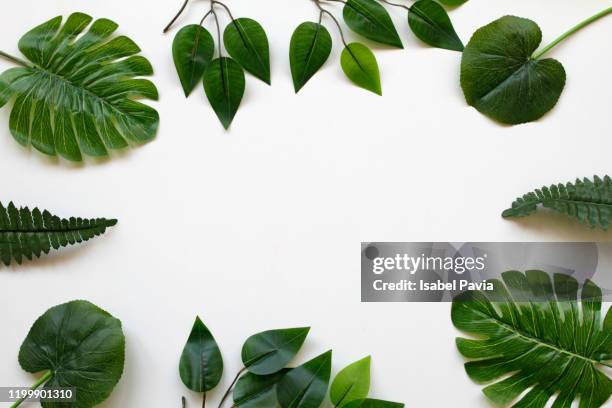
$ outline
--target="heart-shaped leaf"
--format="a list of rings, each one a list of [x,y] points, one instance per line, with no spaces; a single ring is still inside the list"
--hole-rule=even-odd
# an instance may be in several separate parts
[[[343,16],[346,23],[353,31],[373,41],[399,48],[403,48],[402,42],[389,14],[385,8],[375,0],[347,0],[343,10]]]
[[[290,46],[290,63],[295,92],[297,93],[308,81],[323,65],[327,61],[332,49],[332,39],[327,29],[320,24],[311,22],[304,22],[295,30],[292,36]]]
[[[217,386],[221,379],[223,371],[223,359],[219,348],[212,334],[199,317],[197,317],[180,359],[179,372],[182,380],[186,387],[195,392],[204,393],[212,389]]]
[[[464,46],[456,32],[446,10],[438,3],[432,0],[419,0],[411,6],[408,15],[408,22],[411,29],[415,35],[425,43],[434,47],[458,51],[463,51]]]
[[[200,82],[207,67],[213,58],[215,45],[212,35],[202,26],[193,24],[186,26],[177,33],[173,42],[173,58],[185,95],[187,97]]]
[[[305,327],[303,328],[296,328],[272,330],[259,333],[248,338],[244,344],[242,350],[242,360],[244,365],[251,373],[259,375],[267,375],[275,373],[279,371],[287,365],[300,349],[304,342],[311,328]]]
[[[209,65],[204,74],[204,89],[210,103],[224,127],[228,129],[240,105],[245,89],[245,75],[241,66],[231,58],[224,57],[213,60]]]
[[[566,75],[563,66],[554,59],[535,59],[531,57],[541,43],[542,35],[536,23],[530,20],[512,16],[506,16],[476,31],[463,53],[461,68],[461,85],[468,104],[495,120],[507,124],[517,124],[535,121],[551,110],[556,104],[565,86]]]
[[[269,43],[267,36],[262,26],[256,21],[249,18],[239,18],[232,21],[226,28],[224,32],[224,41],[225,47],[230,56],[236,60],[247,71],[268,84],[271,84]]]
[[[365,45],[358,43],[350,43],[343,51],[341,57],[341,65],[343,70],[347,77],[353,81],[357,85],[378,95],[382,95],[380,75],[378,64],[372,51]]]
[[[331,372],[332,352],[331,350],[291,370],[282,378],[278,385],[277,390],[278,400],[281,408],[319,408],[324,399],[327,392]]]
[[[90,408],[99,404],[109,396],[122,375],[124,364],[125,340],[120,321],[96,306],[86,301],[74,301],[51,308],[36,320],[20,349],[19,356],[19,363],[24,370],[31,373],[48,372],[51,378],[44,385],[44,389],[61,388],[73,388],[76,401],[66,404],[42,402],[43,407],[51,408],[68,405],[74,408]]]
[[[369,356],[349,365],[340,371],[333,380],[330,390],[330,399],[334,406],[338,408],[344,406],[352,401],[366,398],[369,392],[370,384],[370,373],[371,357]]]
[[[364,398],[365,399],[360,399],[352,401],[343,406],[345,408],[403,408],[405,404],[401,403],[394,402],[376,399]]]
[[[241,377],[236,384],[233,392],[234,406],[244,408],[275,408],[278,404],[276,389],[278,383],[290,369],[283,369],[280,371],[270,375],[259,376],[248,372]]]

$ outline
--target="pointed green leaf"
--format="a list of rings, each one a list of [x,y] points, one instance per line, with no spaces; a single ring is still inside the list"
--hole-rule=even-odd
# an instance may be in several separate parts
[[[278,383],[290,369],[283,369],[280,371],[270,375],[259,376],[248,372],[241,377],[236,384],[233,393],[234,406],[242,408],[277,408],[278,402],[276,388]]]
[[[434,47],[458,51],[463,51],[464,45],[458,36],[448,15],[445,9],[436,2],[432,0],[419,0],[411,6],[408,15],[409,26],[416,36],[424,42]]]
[[[206,29],[199,25],[194,24],[183,27],[177,34],[173,42],[173,58],[185,95],[188,96],[199,83],[206,69],[213,57],[215,47],[213,37]]]
[[[291,370],[282,378],[277,387],[278,400],[281,408],[319,408],[324,399],[327,392],[331,372],[332,352],[331,350]]]
[[[245,89],[245,75],[241,66],[231,58],[224,57],[213,60],[207,69],[204,75],[204,86],[206,94],[210,103],[224,127],[228,129],[240,105]]]
[[[308,81],[323,65],[327,61],[332,49],[332,39],[327,29],[320,24],[309,22],[304,22],[294,32],[291,39],[290,48],[290,63],[295,92],[297,93]]]
[[[307,327],[303,328],[296,328],[272,330],[259,333],[248,338],[244,344],[242,350],[242,360],[244,365],[251,373],[259,375],[268,375],[278,372],[290,362],[300,349],[304,342],[309,332],[310,328]]]
[[[382,400],[367,398],[363,398],[365,399],[360,399],[352,401],[343,406],[345,408],[403,408],[405,404],[400,403]]]
[[[375,0],[348,0],[345,5],[343,11],[343,16],[346,23],[353,31],[373,41],[399,48],[403,48],[402,42],[389,14],[385,8]]]
[[[224,34],[224,41],[225,47],[230,56],[236,60],[247,71],[268,84],[271,84],[269,45],[267,36],[262,26],[255,20],[248,18],[238,18],[230,23],[226,28]]]
[[[343,51],[341,57],[341,65],[343,70],[347,77],[353,81],[356,85],[382,96],[381,82],[378,64],[374,55],[370,49],[364,45],[359,43],[350,43]]]
[[[330,399],[334,406],[338,408],[344,406],[352,401],[366,398],[369,392],[370,386],[370,373],[371,357],[368,356],[349,365],[340,371],[333,380],[330,391]]]
[[[179,371],[181,379],[187,388],[195,392],[204,393],[212,389],[217,386],[221,379],[223,371],[223,359],[219,348],[212,334],[199,317],[197,317],[181,356],[180,360]]]

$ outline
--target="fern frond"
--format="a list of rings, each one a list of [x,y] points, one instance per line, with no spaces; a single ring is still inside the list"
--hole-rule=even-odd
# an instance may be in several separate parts
[[[524,195],[512,203],[512,207],[504,211],[502,215],[504,218],[525,217],[535,213],[540,205],[578,220],[594,228],[598,226],[607,231],[612,220],[612,180],[608,175],[603,178],[595,176],[592,182],[588,177],[581,180],[577,179],[575,183],[559,184],[541,188]]]
[[[113,219],[109,220],[104,218],[90,219],[76,218],[62,219],[46,211],[41,211],[37,208],[31,210],[27,207],[17,209],[12,202],[5,208],[0,202],[0,261],[8,266],[13,260],[20,265],[25,257],[29,260],[40,257],[43,253],[48,254],[51,249],[57,249],[85,241],[105,233],[107,228],[116,225],[117,221]]]

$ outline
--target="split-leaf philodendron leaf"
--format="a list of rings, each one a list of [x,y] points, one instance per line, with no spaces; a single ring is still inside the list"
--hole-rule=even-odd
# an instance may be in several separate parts
[[[74,301],[51,308],[36,320],[20,349],[19,356],[19,363],[24,370],[31,373],[44,373],[38,385],[44,384],[44,389],[73,388],[76,400],[70,403],[42,402],[42,407],[51,408],[68,406],[74,408],[92,408],[108,398],[123,373],[125,349],[125,340],[120,321],[96,306],[86,301]]]
[[[186,97],[191,93],[200,82],[206,69],[212,60],[214,53],[214,41],[212,36],[206,29],[199,25],[194,24],[183,27],[174,38],[172,49],[175,66]]]
[[[343,51],[341,57],[341,65],[343,70],[347,77],[357,85],[378,95],[382,95],[380,75],[378,64],[373,52],[366,46],[360,43],[350,43]]]
[[[226,28],[224,34],[224,41],[225,47],[230,56],[233,58],[247,71],[268,84],[271,84],[269,42],[266,34],[262,26],[256,21],[249,18],[239,18],[232,21]]]
[[[40,257],[43,253],[48,254],[52,248],[56,249],[89,240],[104,233],[106,229],[115,225],[118,220],[101,218],[93,219],[85,219],[72,217],[68,219],[62,219],[51,214],[46,210],[41,212],[37,207],[31,210],[27,207],[17,209],[12,202],[5,208],[0,202],[0,261],[8,266],[13,260],[20,265],[25,257],[29,260]]]
[[[339,408],[355,400],[363,400],[368,396],[370,385],[370,373],[371,357],[368,356],[349,365],[340,371],[333,380],[330,390],[330,398],[334,407]]]
[[[408,22],[411,29],[417,37],[427,44],[435,47],[457,51],[464,51],[464,45],[455,30],[446,10],[438,3],[432,0],[419,0],[411,6],[408,15]]]
[[[388,12],[382,5],[375,0],[347,0],[343,10],[343,16],[346,23],[353,31],[370,40],[395,47],[399,48],[403,48],[403,44]]]
[[[210,103],[225,129],[229,128],[237,112],[243,97],[245,90],[246,83],[244,71],[240,64],[231,58],[227,57],[222,57],[214,60],[210,63],[204,74],[204,89]]]
[[[330,56],[332,48],[332,39],[328,30],[321,24],[310,22],[304,22],[295,30],[292,36],[290,46],[290,63],[295,92],[297,93],[319,69],[320,69]]]
[[[324,399],[327,392],[331,372],[332,352],[331,350],[298,367],[294,368],[287,373],[280,381],[277,388],[278,400],[281,408],[319,408]]]
[[[344,405],[344,408],[403,408],[405,404],[401,403],[369,398],[360,399],[354,400]]]
[[[112,36],[118,26],[110,20],[99,19],[90,24],[93,18],[80,12],[70,15],[62,27],[62,17],[54,18],[26,33],[19,42],[19,49],[30,62],[22,61],[22,67],[9,69],[0,76],[0,108],[15,97],[9,121],[9,128],[16,141],[25,146],[30,145],[46,155],[59,155],[71,161],[81,161],[84,155],[96,157],[107,156],[110,150],[126,148],[130,142],[139,144],[153,139],[158,128],[159,116],[154,109],[136,100],[140,98],[158,99],[158,92],[153,82],[137,77],[152,75],[153,70],[148,60],[138,55],[140,48],[126,36]]]
[[[306,327],[304,328],[296,328],[272,330],[267,331],[256,334],[248,338],[243,346],[241,355],[244,366],[252,373],[258,375],[267,375],[275,373],[281,370],[290,362],[300,349],[304,342],[309,332],[310,328]]]
[[[253,374],[248,372],[241,377],[236,384],[233,393],[234,406],[242,408],[274,408],[278,406],[277,389],[277,384],[290,369],[283,369],[276,373],[262,376]]]
[[[529,271],[524,274],[515,270],[502,274],[503,283],[499,280],[490,280],[495,290],[488,292],[472,291],[461,294],[453,301],[452,320],[457,328],[478,337],[478,339],[457,338],[457,346],[462,355],[473,360],[464,365],[469,378],[479,383],[494,383],[484,388],[483,393],[496,404],[505,405],[521,397],[514,407],[545,407],[550,399],[554,399],[553,408],[568,408],[579,399],[581,408],[596,408],[604,405],[612,393],[612,381],[602,369],[601,365],[612,366],[609,362],[612,358],[612,313],[609,309],[604,320],[601,314],[602,290],[592,282],[587,280],[580,291],[578,281],[567,275],[555,274],[553,281],[547,273],[540,271]],[[583,302],[577,302],[579,291]]]
[[[598,226],[607,231],[612,221],[612,180],[608,175],[603,178],[595,176],[593,181],[586,178],[582,180],[577,179],[575,183],[558,184],[542,188],[526,194],[513,202],[511,208],[504,211],[503,218],[525,217],[535,213],[540,205],[575,219],[594,228]]]

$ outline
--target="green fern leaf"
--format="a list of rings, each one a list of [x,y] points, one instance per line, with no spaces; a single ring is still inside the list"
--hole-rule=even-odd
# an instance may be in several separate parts
[[[67,219],[62,219],[51,214],[46,210],[41,212],[37,207],[32,210],[26,207],[17,209],[11,201],[6,209],[0,202],[0,261],[8,266],[13,260],[20,265],[25,257],[29,260],[40,257],[42,253],[47,254],[52,250],[89,240],[104,233],[108,227],[116,226],[117,220],[100,218],[96,219],[71,218]]]
[[[603,178],[595,176],[593,181],[586,178],[582,180],[577,179],[575,183],[559,184],[541,188],[527,194],[519,198],[513,203],[511,208],[503,212],[502,216],[505,218],[524,217],[535,213],[540,205],[578,220],[594,228],[598,226],[607,231],[612,220],[612,180],[608,175]]]

